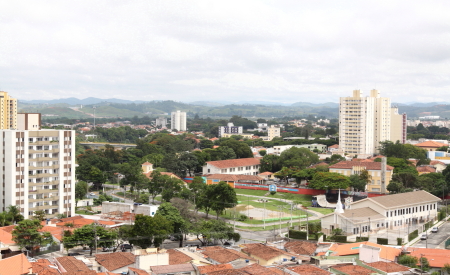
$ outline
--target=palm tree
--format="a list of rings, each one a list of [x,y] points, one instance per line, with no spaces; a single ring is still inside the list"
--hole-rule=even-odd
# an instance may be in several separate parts
[[[23,217],[20,212],[20,208],[17,206],[13,205],[9,205],[7,211],[11,219],[11,222],[14,224],[19,221],[23,220]]]

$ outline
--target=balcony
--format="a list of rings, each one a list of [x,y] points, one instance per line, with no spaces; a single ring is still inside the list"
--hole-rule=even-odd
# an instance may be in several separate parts
[[[52,209],[56,209],[59,207],[56,205],[44,205],[42,206],[38,206],[31,208],[29,208],[29,211],[36,211],[41,210]]]

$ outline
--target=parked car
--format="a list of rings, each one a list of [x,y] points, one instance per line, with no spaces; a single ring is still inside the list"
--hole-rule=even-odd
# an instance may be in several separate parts
[[[433,233],[437,233],[438,231],[438,227],[433,227],[431,231]]]
[[[426,240],[427,238],[427,234],[422,234],[420,238],[422,240]]]
[[[73,253],[68,253],[68,256],[78,256],[83,254],[75,252]]]
[[[130,251],[133,247],[131,244],[121,244],[120,246],[120,250],[125,251],[123,250],[130,249]]]

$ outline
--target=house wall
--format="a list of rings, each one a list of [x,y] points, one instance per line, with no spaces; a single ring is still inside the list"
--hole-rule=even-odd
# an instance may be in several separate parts
[[[259,169],[260,165],[253,165],[245,166],[233,167],[221,169],[208,163],[206,163],[203,167],[203,174],[224,174],[245,175],[255,175],[259,174]]]
[[[150,266],[169,265],[169,254],[167,253],[153,253],[155,254],[142,255],[136,256],[136,263],[135,267],[141,269],[148,271],[150,271]]]

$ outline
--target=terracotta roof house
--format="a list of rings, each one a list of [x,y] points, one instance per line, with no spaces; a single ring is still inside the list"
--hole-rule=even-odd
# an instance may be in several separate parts
[[[279,249],[277,248],[266,245],[259,243],[252,243],[250,244],[243,244],[244,248],[242,248],[242,252],[259,261],[259,264],[263,266],[267,266],[277,262],[281,262],[285,259],[289,259],[296,256],[296,255]]]
[[[151,273],[153,275],[177,274],[184,274],[197,275],[196,270],[194,266],[190,263],[186,263],[188,264],[169,265],[153,266],[150,267]]]
[[[203,167],[203,174],[224,174],[247,175],[257,175],[259,172],[260,163],[260,159],[256,158],[244,158],[240,159],[231,159],[227,160],[211,161],[207,162]]]
[[[369,269],[358,265],[348,264],[339,264],[331,267],[331,271],[336,270],[345,274],[350,275],[369,275],[375,272]]]
[[[133,267],[136,261],[135,258],[136,256],[129,252],[113,252],[115,253],[101,254],[96,254],[95,259],[100,266],[100,271],[105,272],[111,272],[120,273],[128,271],[128,267],[132,266]]]
[[[237,251],[233,249],[227,249],[219,246],[218,245],[216,249],[210,249],[213,247],[205,247],[203,251],[200,252],[204,255],[205,255],[205,258],[209,260],[214,264],[224,264],[237,262],[242,261],[248,261],[248,263],[256,263],[257,261],[251,257],[241,252]]]
[[[436,172],[436,168],[429,166],[420,166],[416,167],[416,169],[417,170],[419,175],[423,174],[434,173]]]
[[[314,265],[310,265],[304,264],[306,265],[300,265],[292,267],[288,267],[288,269],[298,274],[305,275],[329,275],[333,273],[331,273],[318,267]]]
[[[30,274],[32,271],[32,266],[25,255],[21,253],[17,255],[0,260],[0,274],[11,275],[17,275]]]
[[[184,253],[179,251],[175,249],[169,249],[166,251],[169,255],[169,265],[173,265],[189,263],[194,259],[190,257]]]
[[[435,171],[441,173],[446,167],[447,166],[444,162],[436,160],[431,160],[430,162],[430,166],[432,166],[437,170]]]
[[[413,144],[418,147],[419,147],[428,151],[436,151],[436,149],[437,149],[444,146],[448,146],[448,144],[440,143],[441,142],[431,141],[430,140],[428,141],[422,142],[417,144]]]
[[[285,243],[284,248],[289,252],[301,255],[306,255],[313,256],[317,248],[317,243],[310,242],[306,241],[292,241]]]
[[[381,162],[376,162],[368,161],[370,162],[356,161],[342,161],[330,166],[328,171],[343,174],[341,175],[349,176],[353,174],[357,174],[366,169],[371,177],[371,181],[366,187],[369,192],[380,192],[382,187],[381,186],[381,172],[382,166]],[[394,167],[387,165],[386,166],[385,185],[388,186],[393,174]]]
[[[366,242],[353,243],[345,244],[334,244],[330,246],[329,251],[330,251],[329,256],[339,256],[360,255],[361,247],[364,245],[373,247],[380,248],[380,252],[379,254],[380,258],[389,261],[395,261],[397,257],[401,254],[401,249],[392,247],[385,246],[373,243],[368,241]]]
[[[402,272],[406,272],[410,271],[411,268],[398,264],[394,262],[379,261],[377,262],[367,263],[363,263],[366,265],[386,273]]]
[[[67,272],[74,272],[72,273],[78,272],[82,272],[86,271],[89,272],[91,271],[86,265],[83,261],[79,260],[72,256],[66,256],[62,257],[55,258],[55,262],[59,269],[62,273]]]
[[[327,235],[333,228],[340,228],[350,234],[356,234],[368,232],[380,230],[384,228],[397,229],[408,226],[407,222],[399,222],[400,218],[404,221],[422,223],[437,216],[437,204],[441,199],[425,191],[421,190],[411,192],[381,196],[363,199],[349,204],[348,208],[345,209],[343,213],[338,213],[334,212],[322,217],[321,221],[323,232]]]
[[[141,269],[131,267],[127,268],[129,269],[128,275],[148,275],[150,274],[146,271]]]
[[[37,259],[37,261],[31,263],[32,267],[32,272],[36,274],[43,275],[57,275],[61,274],[55,265],[51,264],[47,259]]]
[[[280,273],[279,274],[280,270],[282,272],[281,274],[285,274],[280,269],[274,268],[270,268],[264,267],[256,263],[250,265],[240,268],[239,267],[239,271],[242,271],[250,275],[279,275]]]
[[[450,255],[450,250],[445,249],[441,249],[423,248],[408,247],[406,251],[410,252],[410,255],[415,257],[419,259],[421,255],[427,259],[430,265],[430,267],[435,268],[440,268],[444,267],[445,264],[449,263]],[[420,265],[419,262],[418,265]]]
[[[219,264],[203,266],[198,266],[197,268],[200,275],[204,275],[209,274],[212,272],[224,270],[229,269],[233,269],[233,267],[232,265],[227,263],[228,264]]]

